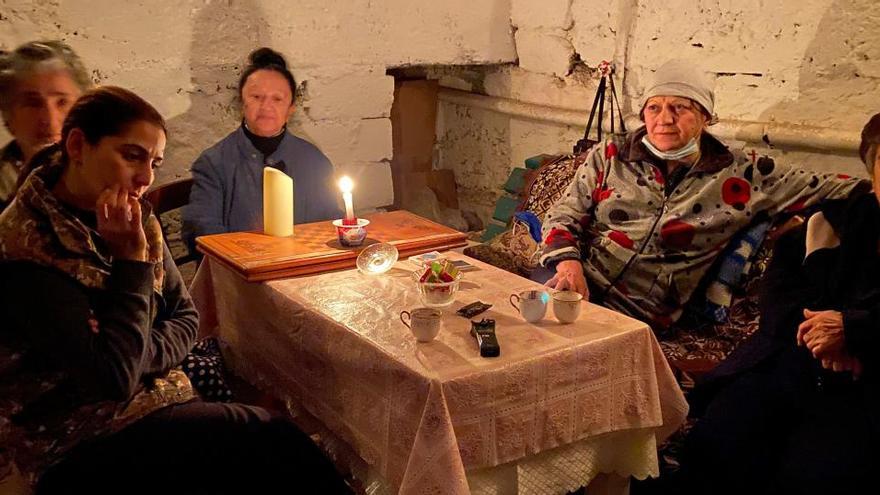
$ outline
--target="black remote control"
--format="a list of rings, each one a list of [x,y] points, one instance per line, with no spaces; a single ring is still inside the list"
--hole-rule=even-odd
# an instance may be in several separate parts
[[[471,332],[478,344],[481,357],[496,357],[500,355],[500,347],[497,340],[495,332],[495,319],[483,319],[480,321],[471,321],[472,325]]]
[[[455,312],[459,315],[469,319],[487,310],[492,307],[492,304],[487,304],[480,301],[475,302],[464,306]]]

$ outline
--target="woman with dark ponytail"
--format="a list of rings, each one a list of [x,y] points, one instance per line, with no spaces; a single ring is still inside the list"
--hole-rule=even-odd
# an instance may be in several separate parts
[[[0,216],[0,359],[0,493],[5,482],[36,485],[36,495],[66,493],[274,493],[287,486],[291,492],[343,494],[351,492],[311,440],[283,416],[249,405],[200,401],[180,365],[196,340],[198,313],[163,240],[159,222],[143,198],[165,153],[166,127],[163,117],[147,102],[128,90],[108,86],[85,92],[70,109],[63,124],[59,143],[40,150],[31,160],[36,169],[28,176],[11,205]]]
[[[241,75],[238,88],[242,106],[243,122],[239,128],[200,155],[192,167],[194,182],[189,204],[183,211],[183,235],[192,249],[196,236],[262,228],[262,169],[266,166],[278,168],[294,179],[294,206],[295,224],[338,218],[339,211],[333,186],[333,166],[317,147],[288,132],[287,122],[295,110],[296,83],[282,55],[264,46],[252,52],[248,58],[248,64]]]

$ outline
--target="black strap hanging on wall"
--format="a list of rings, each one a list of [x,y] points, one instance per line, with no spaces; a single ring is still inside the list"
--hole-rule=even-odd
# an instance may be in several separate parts
[[[577,155],[593,147],[598,141],[590,139],[590,132],[599,104],[604,98],[606,80],[604,76],[603,76],[600,81],[592,106],[590,114],[583,138],[578,141],[574,148],[573,153]],[[601,130],[601,111],[599,119],[600,120],[599,127]]]
[[[617,106],[619,123],[622,134],[626,132],[624,118],[621,109],[618,96],[617,95],[613,79],[609,74],[609,85],[611,90],[611,94],[612,102]],[[612,122],[613,120],[613,113],[612,115]]]
[[[612,123],[611,126],[612,135],[614,132],[614,106],[616,103],[620,127],[620,132],[626,132],[623,116],[615,89],[612,75],[613,73],[613,67],[610,62],[604,61],[598,66],[601,76],[586,128],[582,139],[578,141],[573,150],[574,154],[579,154],[588,150],[598,143],[602,141],[603,131],[602,125],[604,113],[604,105],[606,97],[611,97],[610,107]],[[597,126],[597,139],[590,139],[590,133],[595,119]],[[610,95],[608,90],[610,86]]]

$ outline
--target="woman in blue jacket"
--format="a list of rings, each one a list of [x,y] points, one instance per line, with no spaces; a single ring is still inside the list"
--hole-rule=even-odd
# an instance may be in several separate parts
[[[262,178],[264,166],[276,167],[294,179],[294,223],[316,222],[340,217],[333,181],[333,166],[322,152],[312,144],[288,132],[287,121],[295,110],[294,102],[296,83],[284,59],[279,53],[264,47],[251,53],[239,81],[239,93],[242,103],[243,123],[239,128],[201,154],[192,167],[194,181],[189,203],[183,210],[183,236],[192,250],[197,236],[235,231],[260,230],[263,226]]]

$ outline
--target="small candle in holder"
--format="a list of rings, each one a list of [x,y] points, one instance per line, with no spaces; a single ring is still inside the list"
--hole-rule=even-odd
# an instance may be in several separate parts
[[[371,222],[364,218],[354,219],[353,224],[345,224],[344,220],[338,219],[333,221],[332,224],[336,229],[339,242],[343,247],[356,247],[361,245],[366,238],[367,232],[366,226]]]
[[[348,225],[357,225],[357,219],[354,214],[352,202],[352,195],[353,183],[348,176],[343,176],[339,181],[339,186],[342,192],[345,209],[345,214],[343,218],[343,224]]]

